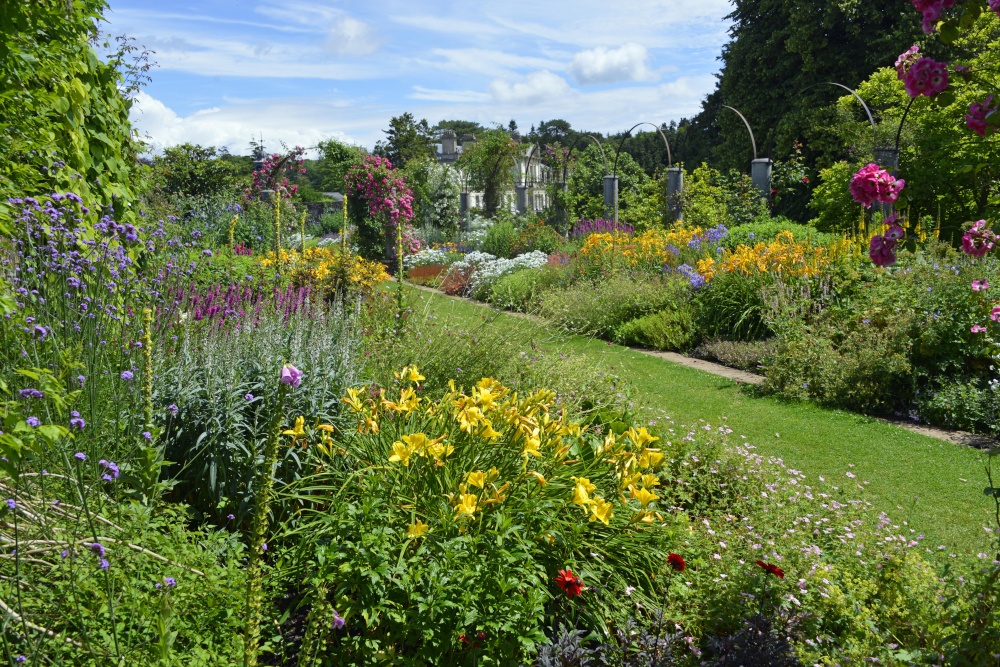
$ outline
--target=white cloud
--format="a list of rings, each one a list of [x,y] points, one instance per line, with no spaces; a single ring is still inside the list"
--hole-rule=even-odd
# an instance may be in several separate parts
[[[329,32],[328,45],[331,50],[339,55],[360,56],[368,55],[374,52],[379,48],[381,41],[376,36],[372,26],[362,21],[344,15],[335,21]]]
[[[248,152],[249,138],[262,135],[267,145],[275,148],[283,142],[288,145],[315,146],[320,140],[332,137],[350,143],[357,143],[343,129],[352,127],[363,132],[371,120],[363,121],[359,115],[351,119],[352,111],[329,103],[292,100],[279,102],[267,101],[252,101],[200,110],[183,117],[149,94],[139,91],[130,113],[132,124],[146,140],[153,152],[159,152],[165,147],[187,142],[218,147],[227,146],[231,152],[239,154]]]
[[[569,71],[580,84],[607,84],[631,81],[645,81],[655,77],[647,66],[649,55],[646,47],[634,42],[629,42],[616,49],[612,49],[602,46],[589,50],[581,51],[574,56]]]
[[[528,105],[534,105],[544,101],[559,98],[567,98],[571,90],[567,82],[561,77],[547,70],[542,70],[528,75],[520,80],[512,81],[506,78],[498,78],[491,82],[489,86],[490,93],[498,102]]]
[[[477,91],[461,90],[433,89],[420,86],[414,86],[410,98],[414,99],[445,102],[467,103],[472,102],[487,102],[492,99],[489,94]]]

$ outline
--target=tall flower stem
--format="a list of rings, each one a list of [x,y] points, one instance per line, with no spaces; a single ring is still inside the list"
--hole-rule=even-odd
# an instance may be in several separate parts
[[[280,192],[276,190],[273,195],[275,197],[274,204],[274,217],[275,239],[275,250],[276,258],[280,263],[281,235],[281,197]]]
[[[401,334],[403,322],[403,284],[404,280],[403,269],[403,260],[402,227],[401,222],[397,220],[396,229],[397,276],[398,281],[397,288],[397,329]]]
[[[301,217],[300,224],[300,241],[301,253],[304,257],[306,247],[305,242],[305,226],[307,214],[307,210],[304,210]]]
[[[234,215],[229,228],[229,243],[230,251],[233,252],[235,247],[234,242],[234,236],[235,228],[237,224],[239,217],[238,215]]]
[[[153,392],[154,384],[152,350],[152,337],[151,333],[153,313],[151,308],[147,307],[143,309],[143,343],[144,369],[143,382],[145,427],[148,431],[152,431],[153,421]]]
[[[274,468],[277,462],[278,450],[285,399],[289,385],[281,384],[279,388],[276,407],[272,420],[269,438],[265,446],[264,461],[257,474],[253,516],[249,548],[249,558],[247,573],[246,614],[244,632],[244,667],[255,667],[258,663],[258,653],[263,602],[263,576],[262,567],[265,539],[268,528],[268,518],[274,479]]]

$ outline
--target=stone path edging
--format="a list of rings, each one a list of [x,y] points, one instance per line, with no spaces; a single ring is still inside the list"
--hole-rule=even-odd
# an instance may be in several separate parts
[[[635,352],[660,358],[670,362],[729,379],[739,383],[754,385],[760,385],[764,380],[764,376],[732,368],[708,361],[691,357],[677,353],[651,350],[628,346],[624,346]],[[983,449],[998,445],[997,441],[989,437],[961,431],[951,431],[930,426],[914,424],[905,421],[874,418],[909,431],[954,444]],[[506,315],[532,321],[541,324],[549,324],[544,318],[533,315],[497,309],[488,304],[465,297],[450,295],[438,289],[411,283],[404,283],[411,288],[462,301]]]

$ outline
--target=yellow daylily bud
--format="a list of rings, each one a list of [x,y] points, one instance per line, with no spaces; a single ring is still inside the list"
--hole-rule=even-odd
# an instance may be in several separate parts
[[[540,473],[536,471],[529,471],[528,474],[534,476],[537,480],[539,484],[543,486],[547,484],[545,477]]]
[[[429,526],[420,520],[416,520],[418,522],[408,525],[407,537],[410,539],[414,539],[420,537],[428,532]]]

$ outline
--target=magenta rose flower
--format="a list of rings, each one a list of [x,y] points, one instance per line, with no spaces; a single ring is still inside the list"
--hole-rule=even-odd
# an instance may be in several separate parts
[[[890,239],[880,235],[876,235],[871,239],[869,256],[874,264],[881,267],[888,267],[893,266],[896,262],[896,253],[898,242],[894,239]]]
[[[932,97],[945,90],[948,86],[948,72],[946,63],[936,61],[930,58],[924,57],[915,62],[906,73],[904,81],[906,91],[910,96],[915,98],[921,95]]]
[[[874,163],[870,163],[858,171],[852,178],[850,185],[850,191],[855,201],[869,209],[874,202],[890,204],[895,202],[898,198],[900,193],[905,185],[905,181],[894,176]]]
[[[965,253],[977,257],[982,257],[992,250],[997,240],[997,235],[991,230],[987,228],[985,220],[979,220],[973,224],[973,227],[962,236],[962,248]]]
[[[988,123],[988,119],[997,112],[999,107],[993,105],[994,95],[990,94],[983,102],[978,102],[974,103],[970,106],[969,113],[965,115],[966,123],[969,129],[984,138],[988,135],[996,131],[996,125]]]

